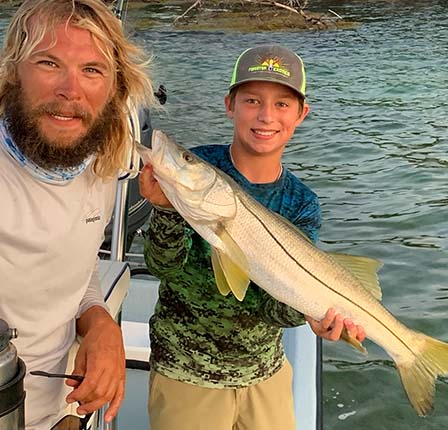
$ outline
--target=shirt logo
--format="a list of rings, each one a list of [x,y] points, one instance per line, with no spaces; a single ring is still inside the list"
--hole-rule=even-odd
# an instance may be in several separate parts
[[[85,223],[85,224],[94,223],[101,220],[101,216],[99,208],[97,208],[92,211],[86,214]]]

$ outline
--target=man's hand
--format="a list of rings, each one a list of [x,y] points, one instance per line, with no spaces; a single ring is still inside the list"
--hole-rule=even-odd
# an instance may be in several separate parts
[[[84,375],[83,383],[71,380],[66,381],[67,385],[74,387],[73,391],[67,396],[66,400],[69,404],[76,401],[81,404],[76,411],[81,415],[88,414],[98,409],[106,403],[111,402],[105,414],[105,419],[108,423],[115,417],[124,398],[125,382],[125,355],[121,330],[105,309],[99,306],[93,306],[83,313],[77,322],[77,331],[83,338],[81,345],[76,357],[73,374]]]
[[[157,181],[153,175],[153,167],[149,164],[145,164],[139,176],[139,189],[141,196],[145,198],[153,204],[158,206],[170,208],[173,207],[161,189]]]
[[[306,316],[305,317],[311,328],[315,334],[325,339],[332,341],[336,341],[340,340],[344,327],[350,337],[360,342],[363,342],[366,336],[364,329],[360,326],[355,324],[351,319],[345,319],[341,314],[337,314],[333,308],[330,308],[323,319],[319,321],[315,320],[310,317]]]

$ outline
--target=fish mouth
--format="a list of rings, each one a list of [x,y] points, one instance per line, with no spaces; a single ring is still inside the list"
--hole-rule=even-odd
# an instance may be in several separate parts
[[[164,137],[163,133],[159,130],[153,130],[150,146],[152,158],[154,163],[151,164],[163,165],[162,161],[165,157],[166,149],[170,144]],[[157,169],[160,170],[162,169]]]

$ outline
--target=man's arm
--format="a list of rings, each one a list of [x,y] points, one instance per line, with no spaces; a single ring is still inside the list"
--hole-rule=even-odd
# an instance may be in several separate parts
[[[81,404],[76,411],[81,415],[93,412],[110,401],[110,405],[105,416],[106,421],[111,421],[116,414],[124,398],[125,382],[125,355],[122,337],[121,329],[110,315],[105,304],[102,296],[98,274],[98,267],[96,266],[91,278],[89,286],[81,302],[76,322],[77,335],[82,336],[81,344],[75,359],[73,374],[83,375],[85,380],[81,383],[67,379],[67,384],[75,388],[67,397],[66,402],[71,403],[77,401]]]

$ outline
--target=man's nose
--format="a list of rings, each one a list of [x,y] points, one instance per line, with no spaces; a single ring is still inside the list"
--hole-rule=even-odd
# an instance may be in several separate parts
[[[67,70],[62,72],[56,88],[56,94],[57,96],[66,100],[78,100],[81,96],[82,89],[77,71],[71,71]]]

